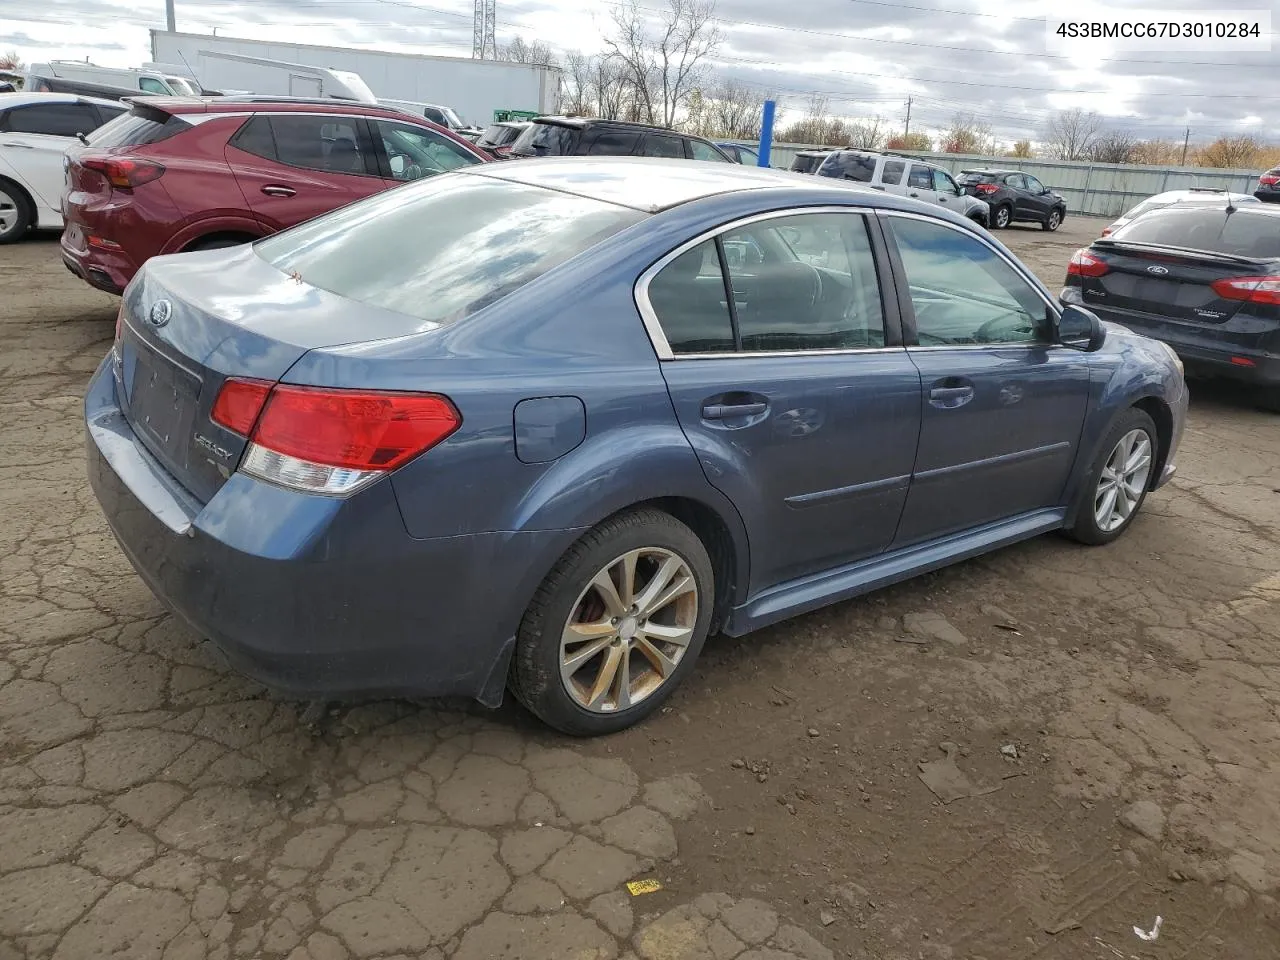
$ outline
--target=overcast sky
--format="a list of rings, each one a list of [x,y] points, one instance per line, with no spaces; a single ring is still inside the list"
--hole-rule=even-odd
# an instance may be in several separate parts
[[[829,97],[831,113],[853,117],[879,116],[900,128],[909,96],[913,97],[912,129],[941,127],[958,111],[970,111],[987,120],[1003,139],[1040,138],[1046,116],[1059,108],[1081,106],[1140,136],[1180,138],[1189,125],[1193,140],[1206,141],[1225,133],[1252,132],[1265,140],[1280,141],[1280,46],[1268,53],[1191,53],[1115,52],[1072,57],[1047,55],[1043,0],[908,0],[904,5],[881,0],[718,0],[716,12],[724,38],[714,70],[775,94],[792,117],[816,91]],[[473,1],[465,0],[176,0],[178,30],[242,37],[382,48],[461,56],[470,56]],[[164,0],[0,0],[0,50],[16,49],[28,62],[58,58],[86,58],[109,65],[136,65],[150,58],[148,27],[164,27]],[[498,0],[498,41],[542,39],[558,50],[598,50],[617,0]],[[1211,0],[1108,0],[1109,10],[1148,13],[1214,8]],[[1269,10],[1280,30],[1278,0],[1233,0],[1228,6]],[[639,0],[643,6],[658,8],[664,0]]]

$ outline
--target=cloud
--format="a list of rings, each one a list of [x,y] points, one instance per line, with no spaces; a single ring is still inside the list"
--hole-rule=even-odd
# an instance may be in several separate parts
[[[1240,130],[1280,130],[1280,92],[1259,81],[1280,67],[1277,53],[1127,53],[1048,56],[1042,11],[1034,4],[1013,5],[1004,0],[817,0],[783,5],[774,0],[718,0],[716,12],[724,39],[713,66],[716,73],[777,94],[788,112],[800,111],[813,93],[827,98],[831,111],[853,117],[878,115],[895,124],[904,122],[907,97],[912,97],[912,129],[942,128],[956,113],[972,113],[988,121],[1002,139],[1038,138],[1053,111],[1076,106],[1099,111],[1110,125],[1140,136],[1179,137],[1189,125],[1194,139],[1203,140]],[[179,29],[261,39],[288,38],[300,42],[353,45],[466,56],[471,46],[472,0],[179,0]],[[42,0],[38,8],[28,0],[0,0],[0,22],[12,25],[4,47],[15,46],[28,58],[90,57],[125,65],[150,59],[147,28],[164,24],[162,0]],[[562,49],[596,50],[618,0],[499,0],[497,32],[501,42],[519,35]],[[1107,6],[1116,15],[1192,10],[1207,6],[1202,0],[1113,0]],[[638,0],[644,8],[659,9],[666,0]]]

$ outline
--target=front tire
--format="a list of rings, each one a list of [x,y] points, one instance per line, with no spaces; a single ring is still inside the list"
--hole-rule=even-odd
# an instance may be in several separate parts
[[[528,608],[519,629],[509,680],[510,690],[529,710],[554,729],[577,737],[614,733],[638,723],[659,708],[693,668],[710,626],[715,596],[714,572],[705,546],[693,531],[664,511],[640,509],[609,519],[576,542],[546,577]]]
[[[993,211],[992,218],[992,227],[995,229],[1005,229],[1012,223],[1012,208],[1006,204],[1002,204]]]
[[[33,220],[32,205],[24,191],[9,181],[0,180],[0,244],[14,243],[26,234]]]
[[[1056,209],[1051,211],[1046,220],[1042,224],[1042,229],[1051,232],[1056,231],[1062,223],[1062,216],[1060,211]]]
[[[1144,411],[1134,408],[1121,415],[1109,431],[1077,502],[1075,523],[1066,533],[1074,539],[1089,546],[1111,543],[1127,530],[1145,501],[1158,453],[1158,435],[1153,421]]]

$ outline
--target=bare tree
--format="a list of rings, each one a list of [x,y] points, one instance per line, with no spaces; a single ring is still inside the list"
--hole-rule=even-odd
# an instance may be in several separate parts
[[[540,40],[528,42],[521,37],[517,37],[508,44],[499,49],[499,59],[518,63],[543,66],[559,66],[559,59],[550,46]]]
[[[630,118],[634,112],[632,108],[633,98],[626,70],[616,59],[606,55],[588,55],[574,50],[565,56],[560,110],[570,115],[599,117],[605,119]]]
[[[3,69],[15,72],[22,72],[25,68],[25,63],[17,50],[12,49],[7,51],[0,53],[0,69]]]
[[[870,120],[855,121],[847,126],[847,141],[849,146],[856,149],[879,150],[884,144],[886,137],[882,118],[876,117]]]
[[[561,91],[561,111],[570,116],[582,116],[594,113],[594,57],[584,54],[580,51],[572,51],[566,54]]]
[[[1229,168],[1246,168],[1255,166],[1263,147],[1256,138],[1250,135],[1240,135],[1235,137],[1224,136],[1198,151],[1196,158],[1198,165],[1206,167]]]
[[[715,0],[667,0],[667,9],[651,16],[638,0],[624,0],[613,12],[613,34],[604,38],[610,53],[624,66],[635,95],[635,108],[646,121],[671,127],[692,92],[703,78],[705,61],[720,46],[722,35],[714,20]]]
[[[1180,163],[1182,155],[1183,143],[1157,139],[1150,140],[1139,141],[1134,144],[1130,154],[1129,162],[1137,164],[1156,165],[1174,165]]]
[[[611,56],[599,56],[595,58],[593,86],[596,116],[605,119],[636,119],[639,115],[638,99],[626,65]]]
[[[1089,158],[1089,151],[1099,132],[1101,123],[1097,114],[1091,111],[1086,112],[1080,108],[1059,111],[1049,119],[1046,130],[1046,145],[1051,156],[1057,159],[1070,160],[1082,160]]]
[[[1088,153],[1089,158],[1095,162],[1122,164],[1131,162],[1137,142],[1136,138],[1124,131],[1112,130],[1099,135],[1090,146]]]
[[[734,80],[724,80],[711,88],[706,98],[706,133],[733,139],[752,139],[760,137],[763,102],[769,98]]]
[[[943,152],[965,154],[980,154],[994,152],[994,144],[990,126],[971,113],[955,115],[949,127],[945,130],[940,138]]]

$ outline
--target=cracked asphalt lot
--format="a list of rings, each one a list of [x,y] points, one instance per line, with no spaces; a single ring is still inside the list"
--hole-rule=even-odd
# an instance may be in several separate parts
[[[229,672],[209,645],[167,614],[132,572],[108,532],[84,478],[80,401],[87,378],[109,346],[116,301],[71,278],[47,235],[0,252],[0,960],[307,958],[774,960],[961,958],[1274,958],[1280,924],[1280,417],[1255,411],[1233,391],[1197,382],[1176,481],[1151,499],[1130,533],[1109,548],[1088,549],[1048,536],[738,640],[713,639],[696,673],[662,713],[640,728],[600,742],[566,742],[509,705],[494,713],[466,704],[377,702],[306,712]],[[1070,219],[1058,235],[1014,228],[1002,236],[1054,288],[1072,249],[1095,235],[1100,223]],[[943,804],[920,778],[922,768],[954,777],[969,795]],[[632,897],[626,882],[654,878],[663,889]],[[1160,915],[1159,940],[1136,938]]]

